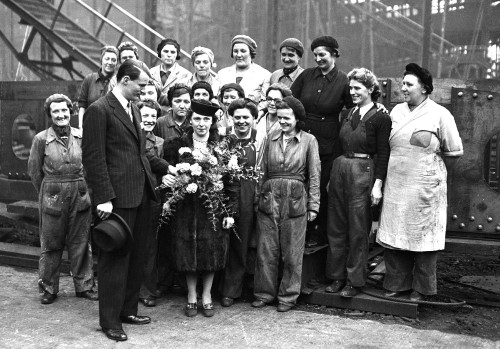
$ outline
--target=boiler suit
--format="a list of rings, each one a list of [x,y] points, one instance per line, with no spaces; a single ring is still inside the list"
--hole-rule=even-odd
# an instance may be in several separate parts
[[[90,209],[91,205],[87,185],[83,175],[81,144],[81,131],[72,127],[66,142],[59,138],[53,128],[51,127],[39,133],[34,137],[28,163],[28,169],[32,182],[39,193],[40,215],[39,229],[41,248],[41,254],[39,262],[39,278],[38,283],[40,292],[45,291],[52,294],[57,294],[59,290],[59,272],[64,247],[67,246],[71,273],[74,283],[76,293],[91,290],[94,285],[92,255],[89,234],[91,215]]]
[[[259,208],[257,221],[259,232],[254,283],[254,294],[257,299],[269,304],[277,296],[279,303],[287,305],[294,305],[300,293],[302,266],[308,211],[319,212],[319,201],[320,163],[318,149],[318,144],[315,137],[300,130],[285,147],[283,143],[282,130],[269,135],[264,149],[262,163],[263,177],[256,193]],[[283,276],[278,290],[278,269],[280,254],[283,262]]]

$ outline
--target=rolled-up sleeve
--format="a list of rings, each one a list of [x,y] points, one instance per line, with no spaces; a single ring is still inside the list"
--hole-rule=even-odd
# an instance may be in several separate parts
[[[458,157],[463,155],[463,145],[455,122],[454,118],[451,113],[447,112],[443,113],[440,119],[440,129],[441,151],[444,156],[454,157]]]

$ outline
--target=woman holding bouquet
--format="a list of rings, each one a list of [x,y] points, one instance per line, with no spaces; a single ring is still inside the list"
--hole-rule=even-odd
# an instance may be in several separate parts
[[[207,207],[207,200],[200,197],[200,189],[196,183],[189,183],[185,188],[186,194],[176,202],[173,220],[169,225],[173,235],[173,250],[177,271],[185,273],[188,290],[188,301],[185,308],[185,314],[189,317],[197,316],[197,300],[196,287],[199,273],[201,274],[203,282],[202,302],[203,306],[202,311],[205,316],[210,317],[214,315],[211,293],[212,284],[215,272],[224,268],[227,253],[228,237],[227,230],[222,230],[221,224]],[[178,169],[182,173],[181,167],[189,164],[183,160],[188,152],[196,162],[190,166],[191,177],[201,176],[202,169],[205,170],[203,159],[210,159],[212,165],[217,165],[217,159],[213,155],[213,149],[220,139],[215,125],[216,119],[215,114],[220,107],[210,102],[193,100],[187,116],[192,127],[182,137],[172,140],[165,145],[165,159],[175,165],[179,164]],[[185,177],[179,174],[175,178],[176,183],[170,196],[178,195],[179,191],[174,190]]]

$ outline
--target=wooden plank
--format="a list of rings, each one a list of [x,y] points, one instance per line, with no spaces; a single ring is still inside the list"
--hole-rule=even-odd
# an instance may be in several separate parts
[[[418,312],[418,305],[409,303],[391,301],[371,296],[361,293],[352,298],[345,298],[337,294],[328,293],[324,292],[325,287],[323,286],[314,291],[310,294],[304,296],[304,301],[310,304],[323,305],[337,308],[350,309],[400,316],[411,318],[417,318]],[[371,292],[383,294],[381,290],[370,289]]]

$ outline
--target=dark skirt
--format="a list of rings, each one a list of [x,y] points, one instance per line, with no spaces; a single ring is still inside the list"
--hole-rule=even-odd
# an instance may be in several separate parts
[[[223,269],[227,260],[228,231],[222,229],[220,219],[215,230],[209,218],[209,215],[197,193],[193,194],[188,194],[182,202],[177,203],[173,221],[170,227],[172,227],[174,256],[177,270],[181,272],[208,272],[217,271]]]

